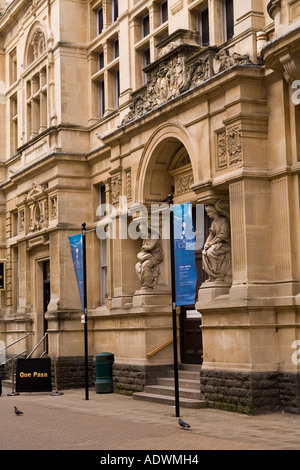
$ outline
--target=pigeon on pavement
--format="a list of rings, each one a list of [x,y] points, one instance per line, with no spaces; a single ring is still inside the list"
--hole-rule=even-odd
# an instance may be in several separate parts
[[[23,412],[20,410],[15,406],[14,407],[14,411],[17,416],[23,415]]]
[[[178,424],[179,424],[181,428],[185,429],[189,429],[192,427],[189,424],[180,418],[179,417]]]

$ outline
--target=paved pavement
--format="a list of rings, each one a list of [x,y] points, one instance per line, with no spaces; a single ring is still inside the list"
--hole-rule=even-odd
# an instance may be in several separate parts
[[[108,451],[150,451],[250,450],[300,450],[300,416],[280,413],[255,416],[249,416],[211,409],[201,409],[197,410],[180,408],[180,415],[192,426],[189,431],[182,430],[178,425],[174,407],[135,400],[131,397],[117,394],[97,394],[91,389],[89,393],[89,400],[85,400],[85,389],[65,390],[62,395],[53,396],[49,393],[24,393],[13,396],[7,396],[12,390],[4,388],[0,397],[0,450],[56,450],[80,451],[85,450],[102,451],[97,457],[108,455]],[[17,417],[14,413],[14,404],[24,412],[23,416]]]

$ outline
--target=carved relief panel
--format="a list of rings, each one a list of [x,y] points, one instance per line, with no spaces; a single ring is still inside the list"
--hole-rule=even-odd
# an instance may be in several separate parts
[[[174,179],[175,192],[173,193],[176,195],[181,195],[190,191],[191,191],[191,187],[194,183],[194,178],[191,163],[188,154],[184,151],[183,155],[180,155],[171,169],[170,172]]]
[[[233,66],[252,64],[249,55],[243,55],[236,53],[230,55],[228,50],[220,49],[216,47],[210,47],[203,50],[193,39],[182,36],[177,33],[170,36],[167,43],[164,43],[160,48],[158,55],[157,60],[147,66],[144,70],[147,76],[147,84],[132,94],[132,99],[129,113],[124,117],[121,126],[141,116],[155,108],[175,98],[181,94],[201,84],[210,78]]]
[[[49,223],[48,195],[47,194],[47,185],[38,185],[33,183],[31,190],[25,195],[24,201],[28,209],[29,219],[28,233],[36,232],[44,228],[47,228]]]
[[[221,130],[216,132],[217,140],[217,160],[216,164],[217,170],[225,169],[243,162],[243,157],[242,140],[241,133],[241,129],[239,125],[235,125]]]

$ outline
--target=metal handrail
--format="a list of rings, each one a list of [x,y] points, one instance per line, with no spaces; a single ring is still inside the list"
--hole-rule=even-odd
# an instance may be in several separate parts
[[[35,334],[32,332],[28,332],[27,334],[15,341],[6,346],[0,350],[0,352],[1,352],[7,349],[13,345],[26,338],[31,334]]]
[[[158,352],[163,349],[169,345],[173,343],[173,338],[165,342],[161,345],[156,348],[147,354],[147,357],[150,357],[154,355]]]
[[[1,363],[0,364],[0,365],[4,365],[13,360],[17,358],[23,354],[24,354],[28,351],[26,349],[22,351],[23,352],[18,353],[15,355],[11,357],[5,361]]]
[[[45,334],[33,349],[26,358],[26,359],[30,358],[33,353],[38,347],[41,343],[41,342],[45,340],[45,339],[48,334],[48,332],[45,333]],[[42,354],[43,356],[46,352],[46,349]]]

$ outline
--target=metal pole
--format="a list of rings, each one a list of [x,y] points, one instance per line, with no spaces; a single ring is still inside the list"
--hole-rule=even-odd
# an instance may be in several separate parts
[[[176,307],[176,298],[175,275],[174,248],[174,227],[173,223],[174,219],[172,207],[173,203],[173,196],[171,193],[168,197],[170,212],[170,241],[171,263],[171,268],[172,290],[172,307],[173,329],[173,345],[174,367],[174,377],[175,395],[175,399],[176,417],[180,417],[179,398],[179,392],[178,369],[178,361],[177,338],[177,330]]]
[[[87,293],[86,270],[86,223],[82,223],[82,234],[83,256],[83,273],[84,307],[84,337],[85,359],[85,397],[87,401],[89,399],[88,378],[88,341],[87,318]]]

